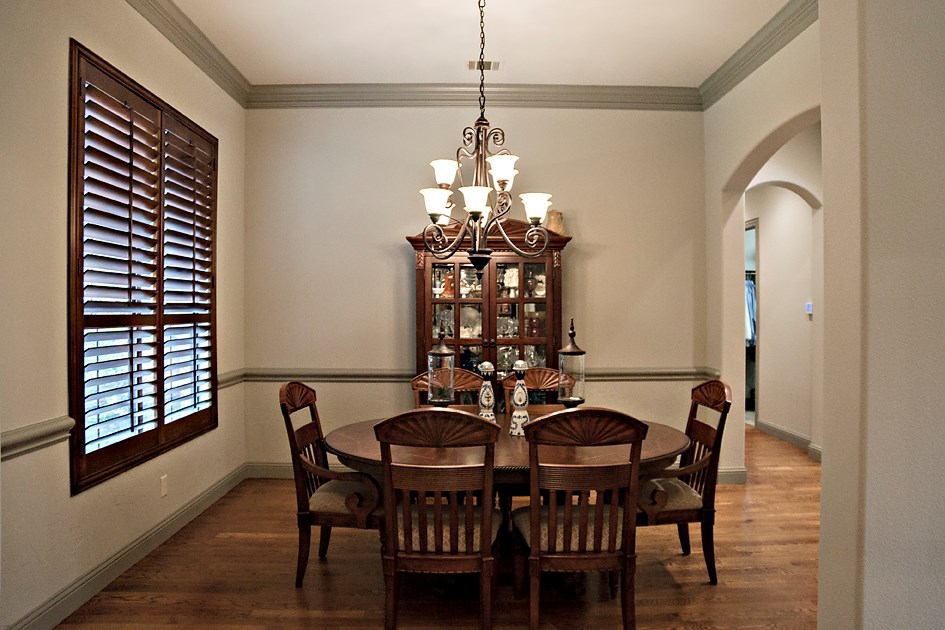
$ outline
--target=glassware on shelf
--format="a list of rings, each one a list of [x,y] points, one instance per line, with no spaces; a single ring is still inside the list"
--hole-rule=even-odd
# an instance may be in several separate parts
[[[497,305],[496,333],[499,338],[515,338],[519,336],[518,304],[503,303]]]
[[[453,304],[438,304],[434,305],[433,328],[434,337],[442,327],[447,337],[454,337],[454,321]]]
[[[546,305],[543,303],[526,303],[524,306],[524,337],[542,337],[546,336]]]
[[[475,339],[482,337],[482,322],[481,305],[477,304],[463,304],[460,308],[460,338],[467,339]]]
[[[518,350],[517,346],[505,345],[497,347],[497,354],[496,369],[500,372],[507,372],[511,371],[513,364],[518,358]]]
[[[524,348],[524,359],[527,363],[529,367],[547,367],[546,352],[546,348],[542,345],[526,345]]]
[[[496,267],[496,295],[500,298],[517,298],[519,289],[519,271],[517,262],[509,264],[498,264]]]
[[[545,265],[541,263],[525,263],[525,282],[524,297],[529,298],[544,298],[546,295],[546,274]]]
[[[460,269],[460,295],[462,298],[475,299],[482,299],[482,288],[481,279],[477,276],[475,268],[470,265],[462,265]]]

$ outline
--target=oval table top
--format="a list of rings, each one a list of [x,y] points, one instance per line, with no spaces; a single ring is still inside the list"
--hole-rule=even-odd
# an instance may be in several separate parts
[[[333,430],[325,438],[327,450],[336,455],[341,462],[353,469],[381,477],[381,464],[380,447],[374,433],[374,425],[386,418],[380,418],[353,423]],[[684,432],[660,423],[646,422],[649,428],[641,449],[641,467],[640,474],[642,478],[655,476],[674,462],[677,456],[689,447],[690,441]],[[528,444],[524,437],[511,436],[508,431],[510,414],[496,414],[501,429],[495,451],[494,480],[497,484],[528,484]],[[621,445],[604,447],[548,447],[548,456],[561,463],[587,464],[602,464],[628,461],[628,447]],[[481,461],[481,448],[440,449],[431,457],[429,449],[411,449],[404,447],[393,447],[394,457],[402,461],[422,465],[458,465]],[[533,405],[527,407],[532,418],[562,409],[560,405]],[[454,405],[450,407],[476,413],[478,405]]]

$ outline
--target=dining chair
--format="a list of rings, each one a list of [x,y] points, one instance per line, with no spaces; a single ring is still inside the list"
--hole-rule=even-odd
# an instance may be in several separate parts
[[[308,561],[312,526],[320,527],[319,558],[326,558],[332,527],[371,528],[381,529],[383,512],[380,502],[380,490],[376,481],[369,475],[353,471],[346,472],[329,469],[324,437],[316,404],[316,390],[298,382],[288,382],[281,386],[279,393],[280,405],[288,437],[296,489],[299,540],[296,579],[296,588],[302,585]],[[304,410],[309,410],[308,418],[296,429],[293,422],[296,413],[305,418]]]
[[[474,396],[473,403],[478,402],[478,393],[482,385],[483,377],[475,372],[460,368],[454,368],[454,401],[460,404],[461,392],[473,392]],[[411,387],[414,393],[415,407],[418,408],[427,403],[429,376],[428,372],[423,372],[411,379]],[[447,371],[443,369],[436,372],[434,379],[438,377],[440,372]]]
[[[732,395],[730,387],[722,381],[714,380],[703,383],[692,389],[690,407],[686,430],[691,443],[689,449],[681,455],[679,467],[662,471],[659,478],[645,481],[642,486],[638,524],[642,526],[676,524],[683,555],[690,555],[689,523],[700,523],[703,553],[711,584],[717,584],[714,544],[715,495],[721,446],[726,419],[731,406]]]
[[[557,403],[557,395],[559,388],[559,370],[545,367],[533,367],[526,370],[524,381],[529,394],[530,402],[533,402],[532,392],[544,392],[544,403]],[[502,380],[506,410],[511,410],[511,395],[516,383],[516,376],[513,372]],[[565,379],[573,386],[573,378],[569,374]]]
[[[376,438],[380,442],[383,473],[383,495],[386,508],[385,531],[382,547],[382,560],[385,582],[385,629],[396,628],[399,577],[401,573],[480,573],[480,624],[485,630],[492,627],[492,603],[495,586],[493,548],[501,518],[493,505],[493,470],[495,446],[500,426],[470,413],[448,408],[423,408],[409,411],[385,420],[374,427]],[[442,449],[470,448],[467,465],[438,466],[438,456]],[[412,447],[407,450],[393,447]]]
[[[641,446],[648,429],[646,424],[628,415],[609,409],[587,407],[563,410],[533,419],[523,427],[529,451],[530,485],[528,505],[514,510],[511,517],[516,533],[517,547],[514,566],[516,590],[523,584],[525,563],[522,543],[527,550],[529,581],[529,621],[531,630],[537,630],[539,623],[541,573],[546,572],[571,572],[604,571],[613,575],[618,572],[623,628],[635,628],[634,600],[636,559],[635,546],[636,509],[626,510],[623,505],[635,506],[638,499]],[[626,458],[612,463],[578,465],[563,463],[573,456],[574,447],[598,447],[626,444]]]

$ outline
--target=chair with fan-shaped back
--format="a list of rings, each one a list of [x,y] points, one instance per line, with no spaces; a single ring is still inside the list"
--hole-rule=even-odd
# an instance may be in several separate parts
[[[334,471],[329,469],[324,438],[316,405],[316,390],[298,382],[288,382],[280,387],[279,398],[289,442],[296,489],[299,539],[296,580],[296,587],[301,587],[308,562],[312,526],[320,526],[319,558],[326,558],[332,527],[373,528],[380,530],[383,520],[383,510],[380,506],[380,492],[377,482],[369,475],[357,472]],[[297,429],[293,425],[293,415],[308,409],[308,420]]]
[[[544,403],[557,403],[557,394],[559,390],[560,371],[556,369],[543,367],[531,367],[526,370],[524,380],[531,401],[533,392],[544,392]],[[513,372],[502,380],[506,410],[511,410],[511,395],[516,383],[516,376]],[[573,378],[569,374],[565,379],[573,386]]]
[[[530,585],[530,629],[537,630],[539,623],[541,572],[564,572],[606,571],[612,576],[619,573],[623,625],[625,629],[635,628],[634,592],[636,563],[635,535],[641,449],[649,428],[646,424],[628,415],[610,409],[584,407],[559,411],[533,419],[523,427],[528,444],[530,485],[529,504],[512,512],[511,519],[519,540],[527,547]],[[611,463],[576,465],[564,461],[575,447],[590,448],[625,446],[625,458]],[[523,580],[524,568],[523,555],[517,548],[515,565],[516,591]]]
[[[483,383],[482,376],[474,372],[460,368],[454,368],[454,402],[459,403],[462,392],[472,392],[476,397]],[[411,381],[411,387],[414,394],[416,408],[426,405],[429,380],[429,372],[423,372],[414,377]],[[444,367],[435,373],[434,379],[442,372],[448,372]]]
[[[730,387],[722,381],[712,380],[693,388],[686,431],[691,443],[689,449],[681,456],[679,468],[663,470],[660,478],[647,481],[642,485],[638,524],[642,526],[669,524],[676,524],[683,554],[687,556],[690,552],[688,522],[700,523],[704,557],[711,584],[718,584],[714,548],[714,503],[721,445],[726,419],[731,406],[732,395]]]
[[[500,426],[473,414],[449,408],[423,408],[409,411],[375,424],[374,431],[380,445],[383,470],[383,494],[387,515],[382,556],[385,585],[385,628],[396,628],[399,575],[403,573],[480,573],[480,623],[484,630],[492,627],[492,600],[495,583],[493,548],[501,518],[493,505],[493,471],[495,447]],[[451,448],[471,453],[465,465],[436,466],[438,455]]]

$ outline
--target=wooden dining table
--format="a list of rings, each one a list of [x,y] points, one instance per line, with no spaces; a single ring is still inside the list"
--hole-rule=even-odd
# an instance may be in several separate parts
[[[326,448],[345,465],[380,479],[382,475],[380,447],[374,433],[374,425],[385,418],[355,422],[333,430],[325,438]],[[525,438],[509,434],[510,414],[497,414],[496,419],[502,429],[495,449],[494,470],[494,484],[527,490],[529,479],[528,443]],[[654,422],[645,422],[648,426],[648,432],[641,449],[640,477],[645,479],[655,476],[672,464],[678,456],[689,447],[690,441],[684,432],[669,426]],[[481,448],[415,449],[404,447],[393,447],[394,458],[402,462],[420,465],[462,465],[482,462]],[[606,464],[626,462],[629,454],[627,445],[600,447],[549,447],[546,456],[550,461],[580,465]],[[564,408],[560,405],[545,405],[533,404],[527,408],[532,419]],[[478,405],[451,405],[451,408],[477,413]]]

